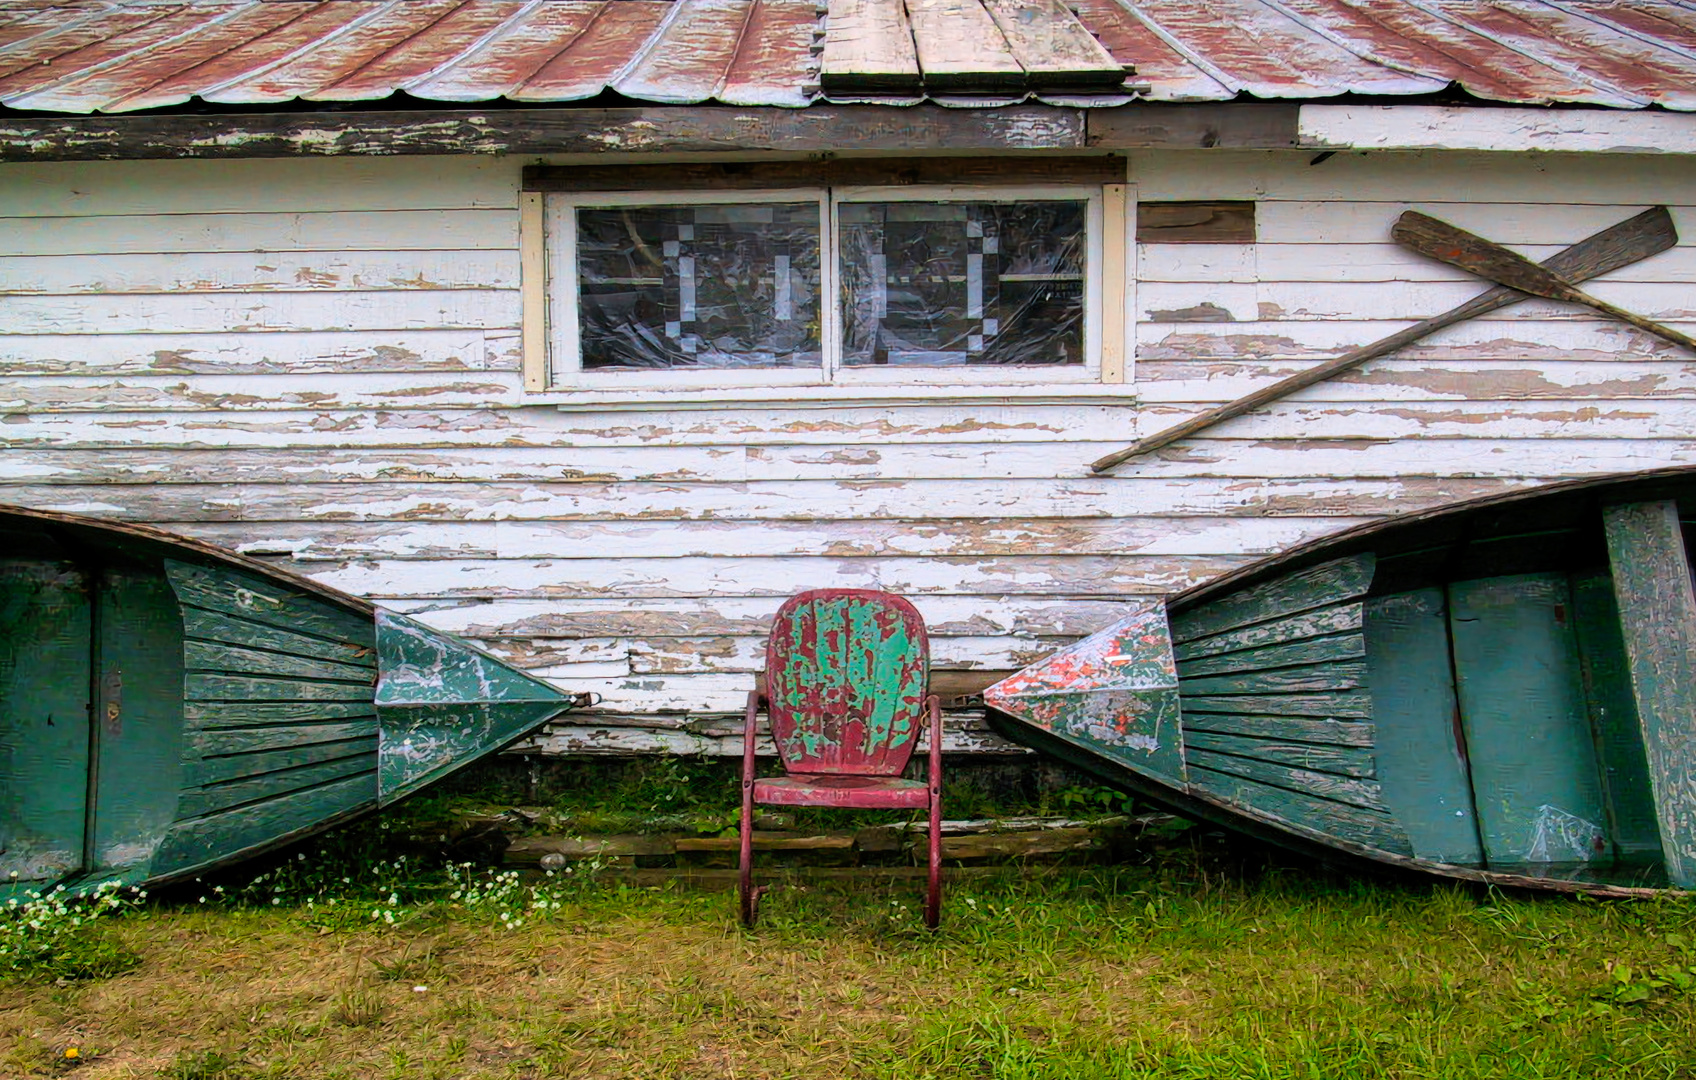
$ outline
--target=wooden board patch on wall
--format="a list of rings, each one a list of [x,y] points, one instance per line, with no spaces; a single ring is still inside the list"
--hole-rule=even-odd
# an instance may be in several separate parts
[[[1256,242],[1255,203],[1251,201],[1165,201],[1161,202],[1140,202],[1137,207],[1137,226],[1136,239],[1138,243],[1189,243],[1240,244]]]

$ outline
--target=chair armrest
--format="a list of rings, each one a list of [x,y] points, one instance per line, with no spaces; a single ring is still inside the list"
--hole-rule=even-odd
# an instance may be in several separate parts
[[[755,767],[756,726],[758,713],[764,701],[764,695],[757,689],[749,692],[745,716],[743,778],[744,787],[750,787],[754,779]]]

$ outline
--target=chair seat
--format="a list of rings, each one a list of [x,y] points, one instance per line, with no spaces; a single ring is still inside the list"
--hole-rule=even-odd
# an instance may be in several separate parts
[[[787,776],[754,780],[753,798],[756,803],[771,805],[803,805],[863,808],[898,808],[927,807],[930,802],[929,788],[924,782],[895,777],[835,774],[824,775],[792,774]]]

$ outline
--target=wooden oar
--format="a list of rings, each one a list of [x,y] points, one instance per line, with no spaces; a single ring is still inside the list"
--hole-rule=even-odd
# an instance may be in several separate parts
[[[1455,308],[1334,359],[1315,366],[1208,411],[1093,462],[1090,467],[1098,474],[1141,454],[1153,451],[1225,420],[1230,419],[1401,348],[1439,329],[1500,309],[1528,298],[1525,292],[1500,285]],[[1597,233],[1551,257],[1542,265],[1569,281],[1583,281],[1632,264],[1674,247],[1678,239],[1669,211],[1663,206],[1655,207]]]
[[[1581,304],[1696,352],[1696,338],[1593,296],[1577,288],[1567,276],[1538,264],[1511,250],[1451,224],[1415,211],[1405,211],[1392,230],[1392,237],[1405,247],[1514,289],[1540,297]]]

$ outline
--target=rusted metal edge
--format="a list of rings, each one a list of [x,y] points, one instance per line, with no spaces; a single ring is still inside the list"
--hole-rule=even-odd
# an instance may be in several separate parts
[[[1166,105],[1134,104],[1106,110],[1029,104],[991,109],[952,109],[939,106],[823,105],[800,109],[772,107],[681,107],[439,110],[0,118],[0,162],[23,161],[478,154],[544,154],[761,150],[791,152],[937,150],[1270,149],[1296,147],[1298,106],[1284,103]]]

